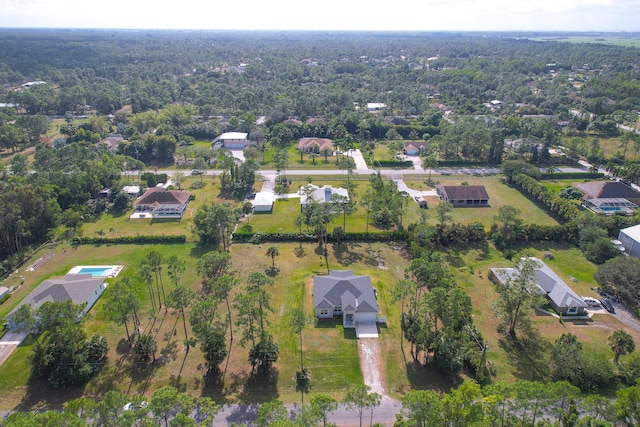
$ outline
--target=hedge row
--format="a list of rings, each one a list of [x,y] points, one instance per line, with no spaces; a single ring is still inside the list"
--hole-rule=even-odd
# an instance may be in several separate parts
[[[531,197],[534,198],[551,212],[565,221],[569,221],[577,217],[580,211],[578,207],[573,202],[559,197],[554,193],[550,191],[538,181],[530,176],[519,173],[511,177],[510,183]]]
[[[106,237],[74,237],[72,240],[72,244],[76,245],[87,244],[177,244],[186,243],[186,235],[138,235],[136,236]]]
[[[239,243],[248,243],[275,242],[314,242],[318,240],[316,236],[308,233],[274,233],[252,232],[237,232],[232,234],[232,241]],[[364,233],[348,232],[339,240],[344,241],[370,241],[372,242],[383,241],[406,240],[406,233],[402,232],[394,231],[392,232],[380,232]],[[330,234],[328,238],[328,242],[336,242]]]
[[[410,161],[406,161],[384,160],[374,160],[374,165],[377,166],[381,167],[400,168],[412,167],[414,162]]]
[[[543,173],[539,176],[541,180],[566,179],[592,179],[596,180],[601,179],[606,175],[602,173],[592,172],[566,172],[568,173],[560,172],[555,173]]]

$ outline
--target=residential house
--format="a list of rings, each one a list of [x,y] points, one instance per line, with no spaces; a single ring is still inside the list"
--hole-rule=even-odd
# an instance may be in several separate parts
[[[537,286],[553,308],[557,313],[565,315],[579,315],[584,314],[588,306],[583,299],[576,294],[570,287],[541,260],[537,258],[532,258],[537,262],[538,266],[535,270],[535,275],[534,279]],[[517,268],[491,268],[489,275],[490,280],[497,284],[504,284],[512,277],[518,274]]]
[[[291,126],[295,126],[297,127],[302,125],[302,122],[299,120],[294,118],[290,118],[288,119],[283,121],[283,124]]]
[[[21,326],[16,324],[11,320],[14,314],[23,304],[29,304],[32,310],[36,310],[46,302],[58,302],[71,301],[76,305],[81,304],[84,306],[82,314],[86,314],[96,302],[106,287],[104,282],[104,278],[94,277],[90,274],[68,274],[61,278],[56,278],[48,279],[43,282],[35,289],[5,317],[11,329]]]
[[[631,256],[635,257],[640,258],[640,224],[634,226],[628,227],[620,230],[619,235],[617,240],[621,243],[625,250],[625,253]]]
[[[410,125],[409,121],[402,117],[398,116],[393,116],[395,117],[389,117],[385,119],[387,123],[389,123],[395,125]]]
[[[120,143],[125,141],[124,135],[116,134],[110,134],[105,138],[98,142],[97,145],[103,145],[109,151],[113,153],[118,153]]]
[[[248,134],[240,132],[227,132],[220,135],[213,140],[212,144],[212,148],[221,147],[228,149],[243,149],[254,144],[248,138]]]
[[[404,153],[409,156],[416,156],[420,154],[427,149],[427,143],[425,142],[411,141],[413,142],[404,142]]]
[[[314,203],[332,203],[332,197],[335,195],[345,197],[349,200],[348,190],[343,188],[333,188],[332,186],[328,185],[321,187],[312,184],[308,184],[301,187],[299,193],[301,195],[300,200],[301,210],[308,205]]]
[[[633,213],[637,208],[640,203],[640,192],[630,186],[618,181],[593,181],[589,182],[584,182],[574,183],[571,185],[581,191],[584,195],[582,199],[586,207],[591,209],[598,213]]]
[[[334,147],[333,141],[327,138],[305,137],[300,139],[298,145],[298,149],[305,152],[314,153],[318,154],[327,152],[328,153],[333,153]]]
[[[154,187],[148,189],[145,193],[136,200],[134,204],[136,209],[132,218],[182,218],[185,212],[191,196],[190,192],[186,190],[168,190],[162,187]]]
[[[383,110],[386,108],[386,104],[384,103],[377,103],[373,102],[375,103],[367,103],[367,110],[371,112]]]
[[[484,186],[480,185],[464,185],[456,186],[436,185],[436,191],[441,200],[449,201],[454,207],[463,207],[488,206],[489,197]]]
[[[370,276],[355,276],[352,270],[330,270],[327,276],[314,276],[313,281],[313,292],[315,316],[319,319],[325,319],[342,318],[343,328],[356,328],[357,337],[377,336],[376,324],[378,311],[378,305],[376,295]]]

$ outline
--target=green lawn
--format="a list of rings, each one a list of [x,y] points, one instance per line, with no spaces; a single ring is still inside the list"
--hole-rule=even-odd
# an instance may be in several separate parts
[[[241,203],[226,199],[220,198],[220,185],[219,178],[215,176],[204,176],[203,181],[207,184],[203,189],[190,190],[195,199],[190,202],[186,212],[181,220],[129,219],[134,210],[133,206],[126,212],[107,212],[94,221],[86,222],[82,227],[82,233],[89,237],[117,237],[121,236],[162,234],[169,235],[186,235],[189,239],[192,235],[191,230],[193,222],[193,217],[200,206],[210,203],[230,203],[235,206],[240,206]],[[200,177],[188,177],[182,189],[188,189],[191,182],[200,181]]]
[[[521,216],[525,223],[548,225],[556,225],[557,221],[552,218],[542,209],[515,189],[505,184],[497,177],[485,177],[481,178],[469,177],[455,177],[436,177],[441,185],[460,185],[465,182],[471,185],[484,185],[490,199],[488,207],[454,208],[453,217],[455,222],[465,224],[473,222],[481,222],[487,230],[491,227],[500,207],[510,205],[520,210]],[[428,197],[429,208],[435,207],[440,201],[438,197]],[[430,221],[434,225],[437,221],[435,213],[430,213]]]
[[[186,353],[182,321],[173,310],[152,313],[146,287],[138,283],[137,290],[143,304],[141,329],[155,336],[158,343],[158,353],[164,361],[151,369],[136,362],[127,351],[124,327],[107,320],[105,300],[99,299],[86,323],[87,334],[100,333],[105,335],[110,345],[107,366],[81,390],[52,390],[46,383],[28,383],[28,356],[31,346],[23,345],[0,369],[0,407],[4,409],[58,406],[63,401],[81,396],[98,396],[111,389],[148,396],[158,387],[170,384],[190,393],[215,397],[218,402],[254,402],[277,397],[286,401],[296,401],[299,397],[295,389],[294,375],[299,363],[298,340],[288,327],[288,320],[291,309],[303,303],[308,313],[312,315],[312,275],[327,274],[323,257],[316,254],[316,244],[276,244],[280,254],[275,260],[276,270],[271,270],[271,258],[265,255],[269,245],[232,245],[233,268],[243,284],[251,272],[262,271],[273,277],[275,284],[269,288],[274,312],[270,317],[269,329],[280,345],[281,351],[272,378],[251,378],[247,356],[248,348],[239,345],[240,330],[234,326],[235,340],[223,380],[204,376],[203,357],[198,347]],[[19,293],[0,307],[5,314],[23,297],[46,277],[63,275],[76,264],[125,264],[121,275],[135,276],[137,263],[152,249],[161,251],[165,256],[176,255],[186,262],[186,269],[180,276],[180,282],[198,290],[201,283],[195,266],[203,250],[194,244],[160,246],[126,245],[81,246],[76,249],[65,246],[58,247],[53,258],[36,271],[25,273],[25,284]],[[304,332],[304,364],[311,369],[312,381],[311,393],[324,392],[339,398],[349,386],[362,380],[356,340],[353,331],[345,332],[340,324],[328,322],[306,328]],[[352,269],[359,274],[369,274],[379,292],[381,310],[389,319],[389,328],[382,331],[380,342],[384,343],[398,336],[399,315],[397,307],[390,303],[391,286],[402,276],[406,261],[404,252],[382,244],[330,246],[329,262],[331,268]],[[382,257],[389,268],[380,270],[373,254]],[[164,268],[164,282],[167,293],[173,285]],[[391,367],[399,358],[397,354],[390,354],[387,362]],[[403,383],[409,383],[405,373]]]

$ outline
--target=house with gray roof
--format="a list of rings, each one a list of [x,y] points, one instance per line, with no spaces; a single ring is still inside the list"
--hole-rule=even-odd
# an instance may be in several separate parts
[[[36,310],[46,302],[61,302],[70,301],[76,305],[83,305],[84,307],[82,314],[86,314],[100,297],[106,286],[104,278],[98,277],[94,277],[90,274],[68,274],[61,278],[53,278],[45,280],[35,289],[5,317],[11,330],[20,326],[11,321],[14,314],[23,304],[29,304],[32,310]]]
[[[578,315],[585,314],[585,311],[588,306],[581,297],[576,294],[566,283],[541,260],[537,258],[533,258],[539,266],[535,268],[535,283],[543,295],[545,295],[549,303],[557,313],[565,315]],[[489,276],[490,280],[497,284],[503,284],[518,274],[518,270],[514,268],[491,268]]]
[[[330,319],[342,317],[343,328],[354,328],[364,330],[366,326],[375,331],[377,337],[377,330],[375,326],[379,307],[370,276],[355,276],[352,270],[331,270],[327,276],[315,276],[313,282],[314,288],[313,292],[315,316],[319,319]],[[363,337],[362,333],[357,333],[358,337]]]

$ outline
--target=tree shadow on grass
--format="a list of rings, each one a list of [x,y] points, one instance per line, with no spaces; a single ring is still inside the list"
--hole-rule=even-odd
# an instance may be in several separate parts
[[[517,337],[504,336],[499,341],[499,345],[508,355],[511,363],[514,369],[514,376],[520,379],[535,381],[542,381],[549,377],[549,369],[547,355],[551,348],[551,344],[538,333],[538,331],[530,330],[521,333],[521,336]]]
[[[338,244],[334,244],[332,245],[334,256],[340,265],[347,266],[359,261],[362,259],[362,255],[356,252],[350,251],[348,243],[342,243]]]
[[[249,375],[246,379],[246,381],[242,390],[238,395],[238,400],[242,403],[261,403],[277,399],[279,395],[277,385],[279,373],[277,368],[272,366],[268,372],[256,372]]]
[[[215,400],[219,404],[228,403],[226,394],[224,390],[224,381],[223,372],[217,368],[216,370],[207,372],[203,377],[203,384],[200,395],[210,397]]]
[[[442,373],[431,364],[425,365],[418,361],[416,361],[412,358],[408,358],[405,366],[407,372],[408,384],[399,384],[395,392],[399,393],[403,393],[410,390],[424,390],[429,389],[448,393],[462,383],[462,378],[458,376],[454,377]]]
[[[181,376],[186,360],[188,356],[189,352],[187,350],[184,355],[181,365],[177,373],[170,375],[169,381],[170,385],[174,387],[180,392],[185,392],[187,388],[187,382],[183,381]]]
[[[277,276],[279,274],[280,270],[278,267],[271,267],[267,269],[266,268],[265,273],[267,276],[272,278]]]

